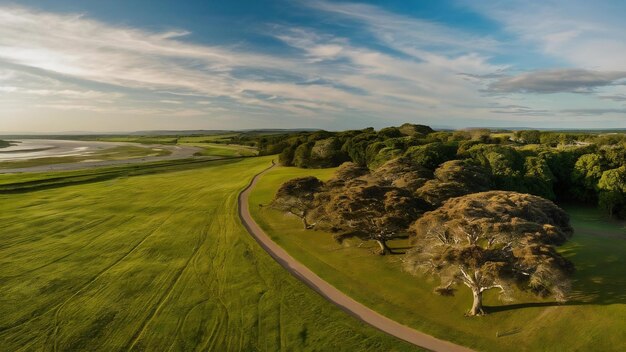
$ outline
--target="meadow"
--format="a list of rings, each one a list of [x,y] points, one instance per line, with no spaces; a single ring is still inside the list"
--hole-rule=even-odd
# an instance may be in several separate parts
[[[348,351],[414,351],[418,349],[367,326],[333,306],[290,275],[269,257],[245,231],[236,215],[237,195],[254,174],[268,167],[271,157],[194,162],[153,163],[152,167],[123,167],[62,173],[7,175],[0,177],[4,193],[0,195],[0,351],[42,351],[119,350],[174,351],[212,350],[219,351],[339,350]]]
[[[200,156],[237,157],[256,156],[257,152],[256,148],[242,145],[232,144],[227,144],[230,139],[238,135],[237,133],[221,133],[223,134],[192,136],[119,136],[99,137],[94,139],[99,141],[114,142],[128,142],[146,144],[155,144],[178,145],[190,146],[202,148],[202,150],[195,155]]]
[[[364,304],[399,322],[435,336],[480,350],[493,351],[623,351],[626,338],[626,224],[607,220],[596,208],[564,205],[572,217],[572,223],[576,231],[574,237],[559,250],[577,265],[571,299],[567,304],[561,305],[520,293],[514,302],[500,302],[493,292],[485,298],[490,314],[480,317],[465,317],[464,313],[471,305],[471,294],[463,288],[453,297],[443,297],[432,293],[438,282],[425,277],[415,277],[401,270],[402,255],[379,256],[374,254],[377,246],[372,243],[353,240],[339,244],[332,239],[332,234],[313,230],[303,230],[301,219],[275,211],[267,206],[280,185],[288,179],[309,175],[328,180],[332,175],[333,169],[304,169],[281,167],[272,170],[261,179],[250,197],[250,208],[253,216],[265,231],[294,257],[327,281]],[[408,240],[390,241],[390,246],[400,254],[408,248]]]

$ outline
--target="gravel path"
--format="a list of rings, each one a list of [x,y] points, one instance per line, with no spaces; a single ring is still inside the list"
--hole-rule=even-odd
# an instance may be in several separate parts
[[[271,240],[252,218],[248,206],[249,195],[261,176],[276,165],[272,166],[255,176],[250,183],[240,194],[238,199],[239,213],[240,220],[249,233],[261,246],[272,257],[289,272],[329,301],[353,316],[382,331],[420,347],[434,351],[468,352],[472,349],[436,338],[408,327],[386,317],[372,310],[351,298],[318,276],[305,266],[293,258],[281,247]]]

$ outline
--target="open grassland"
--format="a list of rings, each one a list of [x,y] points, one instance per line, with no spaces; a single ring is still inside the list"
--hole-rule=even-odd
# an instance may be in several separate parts
[[[97,137],[92,139],[94,140],[108,142],[127,142],[147,144],[176,144],[178,140],[178,137],[166,136],[108,136],[106,137]]]
[[[99,141],[116,142],[129,142],[147,144],[162,144],[192,146],[202,148],[202,150],[195,155],[202,156],[233,157],[245,157],[258,155],[256,148],[242,145],[232,144],[226,144],[230,139],[238,135],[238,133],[227,133],[223,134],[198,136],[183,136],[179,137],[173,136],[122,136],[100,137],[95,139]]]
[[[241,134],[239,133],[223,133],[221,134],[210,135],[196,136],[183,136],[178,139],[178,143],[204,143],[227,142],[232,138]]]
[[[257,151],[255,148],[241,145],[213,144],[211,143],[185,143],[185,145],[197,147],[204,149],[195,155],[204,156],[233,157],[242,157],[257,156]]]
[[[7,169],[22,168],[45,165],[71,163],[91,161],[98,161],[121,160],[149,157],[153,157],[171,155],[170,151],[158,148],[151,148],[139,146],[126,145],[124,146],[117,146],[95,152],[91,154],[71,156],[47,157],[37,158],[25,160],[8,161],[0,162],[0,169]]]
[[[565,207],[571,215],[576,232],[573,239],[560,249],[577,267],[571,301],[563,306],[546,300],[542,301],[524,294],[518,294],[515,302],[500,302],[494,292],[484,298],[490,314],[482,317],[464,318],[464,313],[471,305],[471,293],[462,287],[455,297],[441,297],[432,292],[438,283],[427,278],[416,278],[401,270],[401,255],[379,256],[372,254],[378,247],[369,242],[348,241],[341,245],[335,242],[329,233],[303,229],[301,220],[258,204],[267,205],[280,185],[286,180],[307,175],[328,179],[333,173],[333,169],[313,170],[280,167],[263,176],[250,197],[251,214],[271,237],[297,259],[335,286],[366,305],[402,323],[441,338],[486,351],[623,351],[626,347],[626,231],[623,223],[607,221],[595,208]],[[400,253],[407,250],[407,240],[391,241],[390,246]]]
[[[0,194],[0,351],[30,351],[37,350],[70,351],[96,350],[105,351],[135,350],[156,351],[277,351],[281,350],[412,351],[417,349],[369,327],[334,307],[284,271],[249,236],[240,224],[236,213],[237,195],[254,174],[268,166],[270,158],[248,158],[189,164],[156,164],[146,176],[129,167],[106,169],[119,173],[104,180],[97,179],[97,171],[64,173],[66,177],[88,177],[82,185],[63,185],[59,179],[52,189],[29,191],[23,182],[45,182],[56,174],[2,176],[1,183],[19,194]]]

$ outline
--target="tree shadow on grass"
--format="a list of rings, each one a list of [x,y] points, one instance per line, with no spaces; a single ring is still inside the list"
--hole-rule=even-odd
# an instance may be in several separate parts
[[[563,302],[534,302],[518,303],[496,306],[484,306],[486,313],[494,313],[520,309],[540,307],[565,306],[596,305],[626,304],[626,290],[624,290],[626,283],[621,280],[607,284],[597,284],[593,286],[587,281],[587,277],[578,281],[576,285],[579,289],[572,291],[569,301]]]

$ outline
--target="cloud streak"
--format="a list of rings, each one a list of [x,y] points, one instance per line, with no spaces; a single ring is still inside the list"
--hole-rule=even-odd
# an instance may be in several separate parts
[[[39,126],[43,110],[63,120],[65,114],[95,122],[104,120],[125,123],[134,118],[149,127],[148,116],[163,121],[169,117],[174,121],[192,121],[204,128],[231,128],[264,127],[273,124],[285,127],[321,127],[336,129],[373,125],[377,127],[409,121],[452,126],[513,125],[523,116],[539,119],[556,114],[579,116],[581,111],[539,102],[533,97],[548,93],[599,93],[606,104],[617,104],[625,93],[615,90],[626,77],[626,69],[570,68],[522,72],[503,60],[494,60],[503,44],[493,37],[469,33],[453,26],[391,12],[375,6],[348,2],[304,1],[297,3],[313,17],[349,30],[337,33],[325,26],[264,23],[260,34],[278,43],[276,50],[264,51],[240,43],[236,45],[210,45],[193,43],[187,30],[152,31],[95,20],[84,14],[58,14],[16,6],[0,6],[0,125]],[[569,45],[591,26],[568,32],[544,30],[545,41],[554,47]],[[618,107],[611,106],[603,113],[609,117],[619,113]],[[349,32],[359,32],[358,39]],[[518,28],[509,23],[507,28]]]
[[[488,86],[488,91],[500,93],[589,93],[600,87],[623,84],[622,80],[626,79],[626,72],[607,72],[579,69],[559,69],[557,70],[545,70],[528,72],[513,76],[506,76],[499,78]]]

